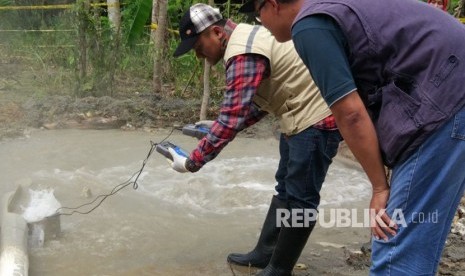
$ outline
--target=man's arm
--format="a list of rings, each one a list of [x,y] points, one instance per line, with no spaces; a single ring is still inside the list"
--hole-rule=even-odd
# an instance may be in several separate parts
[[[190,160],[199,168],[216,157],[227,144],[234,139],[237,133],[247,127],[255,123],[265,116],[267,113],[258,109],[253,102],[253,98],[261,82],[269,76],[269,63],[267,59],[260,55],[246,54],[248,55],[239,55],[230,59],[226,65],[226,89],[219,116],[215,121],[206,137],[199,141],[197,148],[190,154]]]
[[[388,226],[396,227],[391,221],[389,217],[383,212],[389,198],[389,193],[390,189],[386,177],[384,167],[381,156],[377,137],[374,126],[360,97],[356,91],[347,95],[336,102],[330,108],[334,115],[340,132],[348,146],[363,168],[369,179],[373,187],[370,209],[375,212],[372,218],[377,220],[377,224],[372,225],[372,229],[373,235],[377,238],[388,239],[383,230],[395,236],[395,231]]]
[[[346,39],[336,22],[327,15],[319,15],[304,18],[295,24],[292,31],[294,44],[298,53],[311,72],[314,80],[334,115],[339,129],[349,147],[361,164],[372,184],[373,192],[370,207],[374,213],[372,217],[372,232],[375,237],[386,239],[387,237],[383,230],[391,234],[395,233],[393,229],[387,227],[391,221],[386,214],[378,213],[384,211],[389,197],[389,190],[379,147],[376,131],[357,90],[347,55],[350,51]]]

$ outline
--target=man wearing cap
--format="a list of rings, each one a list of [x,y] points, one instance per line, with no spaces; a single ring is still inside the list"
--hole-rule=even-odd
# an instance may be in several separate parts
[[[371,230],[374,238],[372,244],[372,265],[370,271],[371,275],[435,275],[444,245],[456,210],[465,188],[465,89],[463,84],[465,79],[465,29],[457,20],[446,13],[423,2],[414,0],[257,0],[248,2],[240,10],[257,13],[263,25],[271,31],[278,41],[284,42],[292,39],[298,53],[308,68],[335,117],[342,136],[367,173],[373,187],[370,209],[375,210],[372,220]],[[383,168],[383,163],[392,168],[392,179],[388,185]]]
[[[322,99],[307,70],[295,51],[292,43],[278,43],[264,27],[245,24],[236,24],[230,20],[223,19],[219,10],[205,4],[197,4],[190,7],[180,22],[180,30],[181,41],[173,56],[179,56],[193,49],[199,58],[204,58],[212,65],[223,59],[226,70],[226,89],[219,116],[213,123],[207,136],[200,141],[197,147],[187,159],[171,151],[174,156],[173,169],[182,172],[194,172],[216,157],[219,153],[236,135],[240,131],[255,123],[269,113],[276,116],[279,120],[281,134],[279,147],[280,153],[280,162],[275,177],[277,181],[277,195],[273,196],[258,242],[253,250],[245,254],[232,253],[228,257],[228,262],[239,265],[265,268],[272,262],[274,267],[263,270],[261,275],[291,275],[292,270],[300,255],[315,224],[315,219],[301,227],[277,225],[277,209],[284,209],[302,211],[306,209],[316,210],[320,201],[320,190],[330,164],[337,151],[341,139],[330,111]]]

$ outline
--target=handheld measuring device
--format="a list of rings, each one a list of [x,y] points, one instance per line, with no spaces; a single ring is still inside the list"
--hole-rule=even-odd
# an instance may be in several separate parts
[[[178,146],[172,143],[167,141],[164,141],[156,145],[156,151],[172,161],[173,161],[173,158],[170,152],[169,153],[169,148],[173,148],[174,149],[176,153],[185,157],[189,157],[189,154],[184,150]]]
[[[200,140],[201,139],[209,133],[210,128],[206,127],[202,125],[188,124],[189,125],[185,125],[182,129],[182,133],[189,136],[194,137]]]

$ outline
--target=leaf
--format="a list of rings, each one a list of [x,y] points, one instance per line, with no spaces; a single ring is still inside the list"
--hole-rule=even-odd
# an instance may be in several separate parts
[[[0,6],[8,6],[12,5],[12,0],[0,0]]]
[[[138,37],[143,33],[144,29],[144,27],[148,19],[150,18],[152,10],[152,0],[140,0],[139,2],[139,6],[134,16],[134,19],[130,27],[127,38],[127,43],[130,45],[134,45],[135,42]]]

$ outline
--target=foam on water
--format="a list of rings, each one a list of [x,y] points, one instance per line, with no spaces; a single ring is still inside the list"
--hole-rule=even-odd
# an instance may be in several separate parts
[[[163,162],[159,165],[152,165],[148,163],[138,180],[139,188],[137,196],[154,198],[156,200],[200,213],[228,214],[239,210],[258,209],[266,211],[268,205],[276,183],[274,177],[279,161],[276,157],[243,157],[241,158],[219,158],[207,164],[200,172],[192,174],[188,173],[183,174],[173,171],[168,164]],[[363,172],[347,167],[335,161],[330,167],[321,192],[321,206],[332,206],[350,202],[360,201],[370,197],[370,183]],[[46,179],[53,179],[71,186],[83,185],[89,187],[92,191],[93,196],[108,192],[115,186],[129,179],[140,167],[140,162],[135,162],[125,167],[119,166],[106,168],[96,171],[83,167],[74,171],[56,170],[38,172],[36,176]],[[39,192],[35,195],[35,199],[54,196],[49,193]],[[118,194],[134,194],[127,189]]]
[[[54,195],[54,189],[44,190],[35,190],[29,189],[29,193],[30,199],[28,206],[23,206],[24,210],[22,215],[26,222],[31,223],[39,221],[51,215],[55,214],[56,210],[61,207],[60,203],[57,200]]]
[[[275,158],[253,157],[218,159],[206,165],[199,173],[191,174],[179,174],[166,165],[149,168],[147,174],[140,185],[145,194],[178,206],[201,212],[220,214],[225,214],[240,210],[245,210],[255,208],[261,208],[269,203],[270,198],[274,190],[274,172],[278,162]]]
[[[171,202],[177,205],[195,209],[197,211],[225,214],[240,210],[257,208],[266,210],[270,200],[271,195],[275,193],[274,188],[276,184],[274,177],[279,162],[278,158],[250,157],[238,158],[216,160],[206,165],[199,174],[180,174],[171,170],[168,166],[161,166],[150,169],[141,185],[145,193],[164,201]],[[365,200],[370,194],[370,184],[364,173],[336,162],[330,168],[321,192],[321,206],[338,205],[345,203]]]
[[[361,201],[368,199],[371,194],[371,185],[364,172],[356,169],[347,167],[339,162],[335,161],[330,167],[321,191],[321,200],[320,205],[321,207],[328,206],[337,206],[345,203]]]

